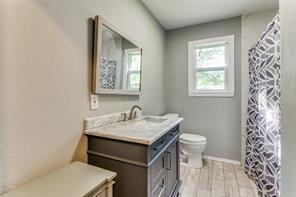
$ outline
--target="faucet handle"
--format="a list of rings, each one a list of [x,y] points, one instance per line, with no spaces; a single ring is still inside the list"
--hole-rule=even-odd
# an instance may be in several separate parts
[[[127,113],[124,112],[120,114],[123,116],[123,117],[122,121],[127,121]]]

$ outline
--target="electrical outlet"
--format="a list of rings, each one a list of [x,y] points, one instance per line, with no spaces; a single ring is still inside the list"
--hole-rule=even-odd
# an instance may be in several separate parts
[[[93,93],[90,97],[90,101],[91,107],[90,105],[91,110],[99,109],[98,108],[98,95],[93,95]]]

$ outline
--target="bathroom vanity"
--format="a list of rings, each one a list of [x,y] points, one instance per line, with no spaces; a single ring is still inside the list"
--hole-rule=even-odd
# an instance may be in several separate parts
[[[138,119],[124,122],[121,121],[85,130],[88,140],[88,163],[100,167],[117,172],[117,177],[115,178],[114,193],[114,197],[155,197],[178,196],[181,183],[180,179],[179,158],[179,123],[184,119],[180,118],[168,118],[153,116],[155,117],[142,117]],[[100,120],[109,120],[106,117]],[[100,125],[103,121],[98,121]],[[91,127],[95,126],[90,123]]]

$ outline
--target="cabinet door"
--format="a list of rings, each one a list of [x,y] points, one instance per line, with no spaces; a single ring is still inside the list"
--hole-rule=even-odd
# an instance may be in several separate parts
[[[179,163],[178,165],[179,159],[179,140],[177,139],[168,147],[165,153],[166,157],[166,161],[167,177],[167,194],[170,195],[173,190],[179,179]]]
[[[165,162],[166,158],[164,153],[158,156],[158,157],[153,163],[150,168],[150,176],[151,184],[152,188],[154,188],[158,181],[161,176],[165,173],[166,173]]]

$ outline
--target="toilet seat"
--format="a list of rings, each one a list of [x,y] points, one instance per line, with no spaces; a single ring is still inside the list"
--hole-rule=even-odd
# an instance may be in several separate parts
[[[203,136],[194,134],[186,133],[182,133],[180,136],[180,141],[184,143],[191,144],[203,144],[207,142],[207,138]]]

